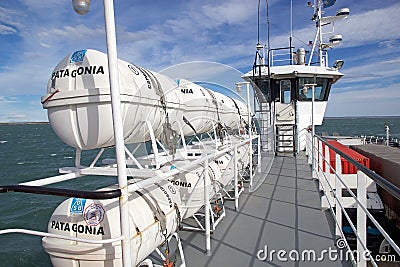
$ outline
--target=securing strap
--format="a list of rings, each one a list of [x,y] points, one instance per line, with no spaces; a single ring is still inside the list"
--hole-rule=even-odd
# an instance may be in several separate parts
[[[205,88],[208,93],[209,93],[212,98],[214,104],[216,108],[218,120],[219,124],[220,122],[220,116],[218,107],[218,103],[216,98],[213,92],[210,90],[206,88]]]
[[[158,204],[154,199],[150,200],[147,196],[151,197],[151,196],[147,190],[143,189],[142,190],[149,194],[144,194],[140,191],[136,191],[139,196],[144,200],[150,209],[153,213],[154,217],[154,219],[160,223],[160,225],[161,231],[163,235],[166,235],[167,231],[166,226],[166,222],[165,213],[163,212]]]
[[[161,85],[156,77],[149,71],[143,68],[139,68],[142,72],[144,74],[149,78],[154,86],[156,93],[160,98],[160,102],[162,107],[164,111],[166,116],[168,117],[167,110],[166,101],[164,93],[162,89]]]
[[[241,115],[239,107],[236,102],[233,98],[228,96],[233,102],[238,112],[239,118],[241,122],[242,120],[242,115]]]

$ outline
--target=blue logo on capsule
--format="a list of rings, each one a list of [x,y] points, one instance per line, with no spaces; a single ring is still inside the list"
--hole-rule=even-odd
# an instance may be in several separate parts
[[[79,51],[75,51],[72,55],[70,59],[70,63],[79,63],[83,62],[84,57],[87,50],[77,50]]]

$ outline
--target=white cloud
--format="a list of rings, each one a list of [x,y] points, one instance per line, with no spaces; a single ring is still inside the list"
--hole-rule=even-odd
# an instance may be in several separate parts
[[[25,119],[28,117],[24,114],[18,114],[8,113],[10,114],[5,114],[4,117],[6,117],[8,119]]]
[[[370,80],[377,79],[381,79],[381,82],[385,82],[390,78],[398,78],[400,73],[400,58],[395,58],[391,60],[384,60],[371,62],[367,63],[354,67],[344,69],[343,72],[345,75],[343,81],[355,83],[358,82],[366,82]]]
[[[0,96],[0,104],[5,103],[13,103],[18,102],[18,98],[14,97],[4,97]]]
[[[76,26],[66,26],[59,28],[52,28],[43,30],[37,34],[40,39],[42,44],[47,45],[52,43],[56,43],[56,44],[68,42],[68,43],[72,43],[77,41],[82,42],[99,38],[104,38],[105,36],[104,31],[104,27],[98,26],[91,28],[81,24]]]
[[[400,9],[400,3],[395,3],[393,5],[383,8],[360,13],[352,14],[346,19],[335,23],[335,33],[325,35],[323,39],[327,41],[330,36],[334,34],[343,34],[343,42],[337,47],[339,48],[361,46],[373,43],[377,43],[387,48],[397,47],[398,41],[395,40],[400,38],[400,27],[396,27],[394,22],[398,20],[398,13]],[[302,28],[298,28],[293,31],[295,46],[303,46],[310,40],[314,40],[315,31],[313,31],[309,24]],[[282,34],[271,36],[271,47],[280,47],[287,46],[288,44],[289,29],[285,30],[282,30]],[[327,26],[322,30],[326,32],[333,30],[331,26]]]
[[[336,24],[337,32],[343,34],[343,47],[358,46],[373,43],[378,43],[387,40],[391,40],[400,38],[400,28],[395,25],[398,18],[400,7],[400,3],[397,3],[384,8],[372,10],[357,14],[351,14],[347,20],[337,22]]]
[[[0,34],[3,35],[13,34],[17,32],[14,28],[9,27],[5,25],[1,25],[0,23]]]
[[[222,4],[210,4],[202,6],[201,11],[207,18],[211,20],[211,25],[219,25],[223,23],[233,24],[237,24],[245,22],[249,17],[255,13],[252,9],[248,9],[249,3],[242,1],[230,1],[232,2],[227,1]]]
[[[21,23],[21,19],[25,17],[25,16],[22,12],[17,10],[9,9],[2,7],[0,7],[0,25],[3,29],[7,29],[8,33],[6,34],[15,33],[20,29],[23,28],[23,24]]]
[[[340,90],[332,90],[329,100],[326,113],[327,116],[343,116],[372,115],[376,116],[393,115],[399,115],[399,109],[398,104],[400,100],[400,84],[393,84],[389,86],[382,86],[378,87],[371,85],[370,88],[364,88],[361,90],[354,90],[342,92]]]

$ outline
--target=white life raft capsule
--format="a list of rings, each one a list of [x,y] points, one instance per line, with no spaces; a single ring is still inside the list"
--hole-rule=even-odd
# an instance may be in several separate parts
[[[164,231],[169,235],[175,232],[177,228],[180,202],[180,197],[175,188],[167,180],[141,191],[129,194],[129,207],[131,251],[131,256],[134,266],[138,265],[143,260],[165,241]],[[114,238],[121,236],[119,218],[119,199],[105,200],[91,200],[71,198],[60,204],[53,213],[48,224],[48,232],[55,234],[91,240],[100,240]],[[44,237],[42,243],[45,250],[50,256],[53,266],[68,267],[80,266],[81,267],[122,266],[122,250],[120,241],[107,244],[94,244]],[[104,189],[116,189],[111,187]]]
[[[232,125],[236,123],[238,110],[231,107],[224,107],[222,102],[230,102],[229,97],[208,90],[187,80],[177,81],[164,75],[155,73],[125,61],[118,59],[119,81],[123,126],[124,140],[126,144],[144,142],[150,139],[148,121],[157,138],[162,134],[164,123],[170,123],[173,130],[178,132],[182,128],[184,135],[193,135],[194,131],[186,123],[183,117],[193,125],[198,134],[212,130],[213,123],[221,122],[225,125]],[[65,57],[55,68],[48,83],[46,95],[42,97],[43,108],[47,109],[49,121],[54,131],[64,142],[73,147],[85,150],[103,147],[114,146],[113,128],[108,66],[106,54],[93,50],[79,50]]]

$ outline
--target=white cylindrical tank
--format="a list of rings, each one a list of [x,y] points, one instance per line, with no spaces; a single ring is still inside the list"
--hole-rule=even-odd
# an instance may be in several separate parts
[[[306,52],[304,48],[298,48],[297,53],[296,51],[297,63],[299,65],[305,65],[306,59]]]
[[[178,82],[164,75],[155,73],[125,61],[118,59],[119,79],[125,143],[135,143],[147,141],[150,137],[146,122],[149,121],[157,138],[161,135],[164,123],[169,122],[174,130],[178,131],[182,128],[185,135],[190,135],[194,134],[193,130],[184,123],[183,116],[193,125],[197,133],[209,131],[212,127],[212,122],[221,119],[226,126],[236,123],[237,110],[232,110],[232,107],[224,107],[222,102],[228,102],[230,98],[216,93],[220,107],[216,106],[208,90],[187,80],[183,80]],[[112,117],[108,67],[106,54],[93,50],[79,50],[65,57],[55,68],[48,83],[46,95],[42,97],[43,107],[48,110],[49,121],[54,131],[64,142],[73,147],[85,150],[114,145]],[[217,115],[222,112],[222,118]]]

